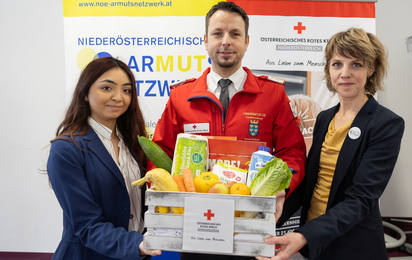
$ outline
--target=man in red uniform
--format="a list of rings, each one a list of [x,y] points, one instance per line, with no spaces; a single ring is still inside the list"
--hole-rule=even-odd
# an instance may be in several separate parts
[[[212,67],[207,69],[199,79],[191,79],[172,85],[170,96],[163,114],[156,127],[153,139],[169,156],[173,156],[176,141],[178,133],[189,133],[210,136],[236,136],[238,140],[259,141],[265,141],[272,151],[273,155],[285,161],[289,167],[295,170],[286,199],[303,179],[306,160],[305,145],[302,135],[298,127],[287,96],[284,90],[284,82],[264,76],[258,77],[252,74],[250,70],[241,66],[242,60],[249,44],[248,28],[249,22],[248,16],[243,9],[231,2],[220,2],[211,8],[206,17],[206,33],[204,37],[205,46],[211,60]],[[285,190],[277,194],[277,220],[281,215],[285,196]],[[205,259],[241,259],[238,257],[204,255]],[[181,254],[181,259],[201,259],[202,255],[192,254]],[[229,79],[226,84],[222,83],[221,79]]]

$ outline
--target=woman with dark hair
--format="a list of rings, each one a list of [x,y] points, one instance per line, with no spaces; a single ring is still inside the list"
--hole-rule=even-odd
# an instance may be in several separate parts
[[[353,28],[337,33],[329,40],[325,49],[325,77],[328,90],[338,95],[339,104],[327,110],[320,112],[316,120],[313,135],[313,142],[309,153],[305,180],[301,184],[303,188],[300,227],[294,232],[278,237],[266,238],[267,243],[281,245],[272,260],[285,260],[298,250],[310,260],[363,260],[367,259],[380,260],[387,260],[383,226],[379,206],[379,199],[388,183],[396,163],[404,130],[404,120],[393,112],[379,104],[372,96],[379,90],[383,90],[383,79],[386,74],[388,65],[386,49],[376,36],[361,29]]]
[[[159,255],[161,250],[144,250],[143,239],[144,190],[132,188],[131,183],[144,176],[147,160],[138,142],[138,136],[146,136],[144,120],[138,104],[134,75],[125,63],[111,57],[95,59],[87,65],[80,77],[70,105],[63,121],[57,129],[56,136],[51,142],[50,154],[47,164],[47,171],[51,185],[63,210],[63,222],[64,226],[62,239],[52,259],[137,259],[145,255]]]

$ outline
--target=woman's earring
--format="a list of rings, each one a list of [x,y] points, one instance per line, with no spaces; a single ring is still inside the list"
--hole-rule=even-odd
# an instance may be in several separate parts
[[[85,101],[88,101],[88,97],[85,97]]]

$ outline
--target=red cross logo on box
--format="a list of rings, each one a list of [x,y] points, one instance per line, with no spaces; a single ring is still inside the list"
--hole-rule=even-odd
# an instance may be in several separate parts
[[[210,219],[216,215],[210,211],[212,210],[208,209],[207,213],[204,213],[204,216],[207,217],[207,220],[212,220]]]
[[[302,22],[298,22],[298,25],[296,26],[294,26],[294,30],[297,30],[298,34],[302,34],[302,31],[305,30],[306,30],[306,26],[302,26]]]

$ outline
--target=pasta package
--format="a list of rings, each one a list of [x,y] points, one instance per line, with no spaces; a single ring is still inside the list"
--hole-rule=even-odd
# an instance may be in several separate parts
[[[189,168],[192,172],[194,177],[201,174],[202,172],[206,172],[208,168],[208,138],[203,136],[182,133],[178,134],[176,143],[175,147],[171,174],[173,175],[177,174],[181,175],[184,168]]]

